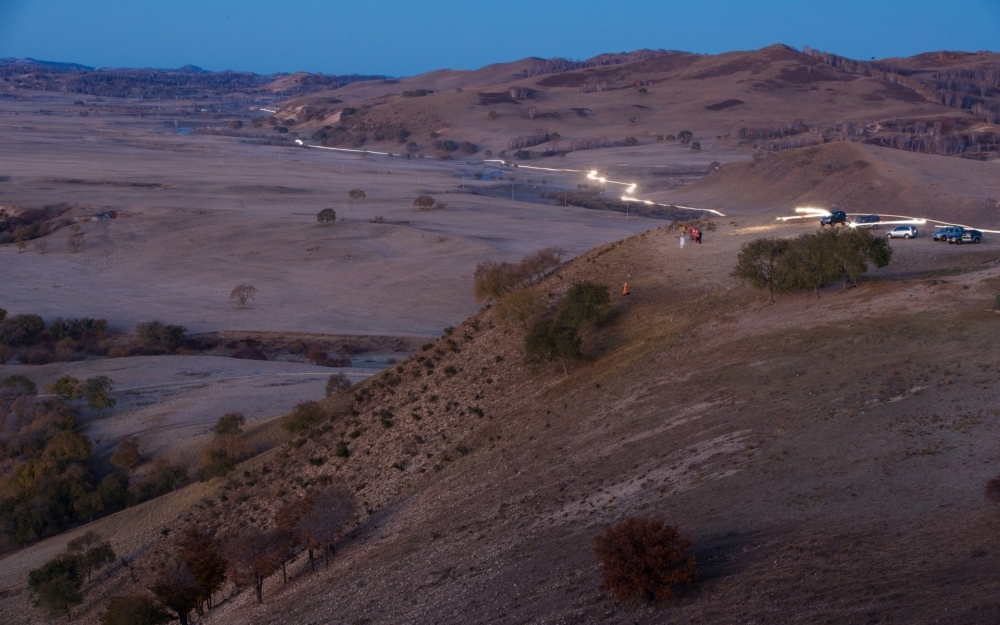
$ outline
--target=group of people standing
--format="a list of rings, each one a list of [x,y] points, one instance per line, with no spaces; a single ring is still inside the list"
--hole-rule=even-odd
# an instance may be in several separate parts
[[[685,245],[687,236],[689,234],[692,241],[699,244],[702,242],[702,232],[693,226],[692,226],[687,230],[682,230],[680,236],[680,248],[683,249]]]

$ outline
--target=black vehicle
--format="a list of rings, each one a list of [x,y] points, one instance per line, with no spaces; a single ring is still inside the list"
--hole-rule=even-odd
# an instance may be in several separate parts
[[[828,225],[833,226],[837,224],[845,225],[848,217],[844,211],[837,210],[829,213],[828,215],[821,217],[820,223],[821,227]]]
[[[857,217],[854,221],[855,227],[874,229],[879,228],[880,219],[879,215],[862,215]]]
[[[958,237],[960,238],[964,229],[958,226],[946,226],[934,232],[932,237],[934,241],[948,241],[950,237]]]
[[[960,237],[953,242],[957,244],[968,243],[980,243],[982,239],[982,234],[980,231],[972,229],[965,229]]]

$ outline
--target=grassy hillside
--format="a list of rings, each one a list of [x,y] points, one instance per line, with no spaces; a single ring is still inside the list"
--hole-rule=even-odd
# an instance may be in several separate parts
[[[996,176],[996,163],[973,162],[932,155],[918,154],[846,142],[836,142],[814,147],[784,151],[750,162],[726,164],[719,172],[693,183],[670,197],[678,203],[724,207],[737,212],[771,212],[803,206],[828,207],[835,204],[850,212],[915,215],[987,228],[995,224],[1000,206],[1000,177]]]
[[[1000,286],[1000,272],[987,249],[974,252],[981,262],[962,269],[965,248],[944,247],[934,262],[955,274],[946,279],[875,280],[849,292],[824,291],[818,299],[791,294],[768,306],[726,277],[739,247],[767,224],[751,221],[707,231],[705,244],[678,249],[674,231],[664,228],[595,249],[565,266],[538,286],[553,307],[571,283],[589,278],[616,289],[627,280],[632,294],[614,297],[614,320],[584,335],[584,359],[564,375],[558,366],[534,368],[524,364],[521,333],[502,331],[486,309],[426,350],[355,389],[359,394],[327,407],[335,417],[295,446],[257,460],[217,492],[178,516],[164,516],[163,526],[176,533],[188,522],[225,529],[267,524],[278,505],[324,483],[345,483],[365,510],[360,525],[342,541],[329,569],[310,573],[303,557],[290,569],[292,581],[267,580],[263,606],[254,605],[251,592],[230,597],[205,617],[204,623],[341,621],[352,622],[505,622],[816,622],[982,622],[996,618],[995,508],[983,498],[983,482],[997,473],[996,314],[987,310]],[[601,587],[592,538],[610,524],[631,515],[662,515],[692,538],[702,582],[668,604],[616,603]],[[116,570],[100,587],[103,598],[134,583],[173,539],[160,535],[129,552],[132,568]],[[14,617],[25,597],[5,599],[5,613]],[[347,442],[350,458],[333,454],[339,441]],[[896,262],[918,262],[904,252]]]
[[[568,150],[581,143],[603,138],[613,144],[634,136],[640,145],[669,146],[658,138],[690,130],[705,149],[760,146],[761,141],[746,140],[742,129],[760,129],[763,135],[783,137],[788,129],[805,125],[817,133],[829,126],[847,122],[863,125],[875,120],[904,118],[925,119],[957,115],[955,109],[926,101],[913,90],[838,69],[785,46],[777,45],[758,50],[709,56],[673,52],[634,61],[520,78],[492,68],[461,74],[468,82],[442,83],[438,72],[390,84],[358,82],[343,88],[290,101],[275,116],[303,138],[324,127],[341,128],[349,135],[343,147],[358,147],[357,142],[393,150],[399,130],[405,130],[421,152],[434,154],[430,132],[437,132],[443,140],[468,141],[491,151],[511,150],[510,140],[543,132],[560,136],[536,149]],[[521,73],[529,73],[531,63],[516,66]],[[414,98],[419,89],[434,91]],[[340,116],[344,108],[357,112]]]

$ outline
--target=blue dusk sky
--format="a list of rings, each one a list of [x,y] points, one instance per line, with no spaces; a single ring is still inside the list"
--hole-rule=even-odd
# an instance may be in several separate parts
[[[338,1],[300,0],[296,2],[208,0],[0,0],[0,56],[72,62],[93,66],[176,68],[190,63],[211,70],[235,69],[264,73],[300,71],[408,76],[440,68],[467,69],[534,56],[582,59],[601,53],[661,48],[706,53],[753,49],[780,42],[800,49],[804,45],[859,59],[905,56],[933,50],[1000,50],[1000,0],[841,0],[837,2],[809,2],[801,0],[661,0],[489,2],[450,0],[364,0]]]

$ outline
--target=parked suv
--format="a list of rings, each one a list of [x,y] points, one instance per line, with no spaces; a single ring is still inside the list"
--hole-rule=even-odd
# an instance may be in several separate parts
[[[864,228],[875,229],[879,227],[880,217],[877,215],[871,214],[873,215],[862,215],[857,217],[854,221],[855,227],[860,227]]]
[[[845,224],[847,219],[846,212],[838,210],[836,210],[825,216],[821,217],[820,223],[821,227],[828,225],[833,226],[837,224]]]
[[[982,234],[980,231],[972,229],[965,229],[960,237],[956,240],[954,242],[958,244],[967,243],[980,243],[982,239]]]
[[[945,226],[934,233],[932,237],[934,241],[948,241],[950,237],[958,237],[960,238],[964,229],[958,226]]]
[[[898,238],[910,239],[916,237],[918,233],[916,226],[906,225],[900,225],[885,233],[887,239]]]

